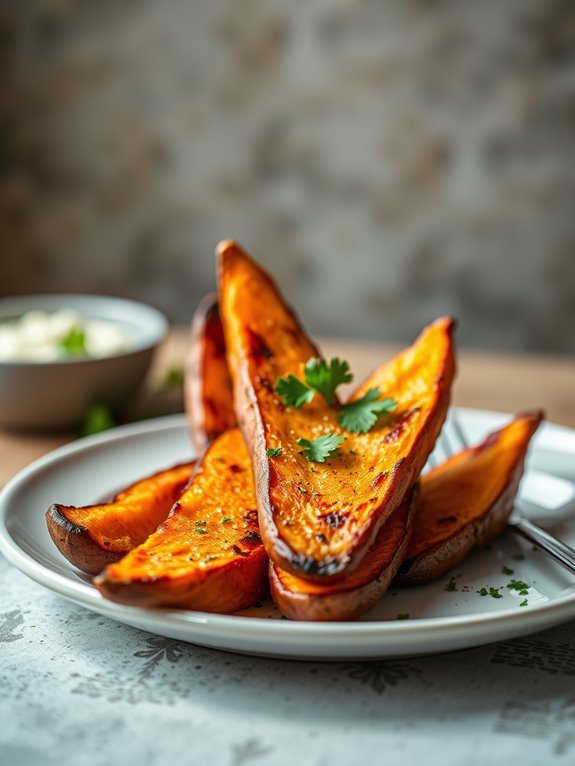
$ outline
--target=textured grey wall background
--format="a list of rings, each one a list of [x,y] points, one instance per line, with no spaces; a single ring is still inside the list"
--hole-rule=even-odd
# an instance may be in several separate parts
[[[42,291],[93,291],[132,296],[160,306],[174,320],[188,322],[199,296],[214,286],[213,249],[219,238],[235,236],[275,273],[312,332],[407,340],[431,317],[448,311],[460,317],[460,341],[469,345],[574,352],[575,340],[575,4],[570,0],[462,0],[458,2],[251,0],[0,0],[0,288],[3,295]]]

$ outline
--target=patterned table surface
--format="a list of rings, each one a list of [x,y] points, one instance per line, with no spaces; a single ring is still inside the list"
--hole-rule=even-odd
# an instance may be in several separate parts
[[[359,759],[374,763],[505,764],[521,762],[522,766],[575,763],[575,621],[532,636],[441,656],[367,663],[353,662],[319,663],[261,659],[205,649],[138,631],[74,605],[27,579],[0,557],[0,763],[7,766],[106,765],[116,758],[143,766],[176,763],[184,766],[209,762],[211,766],[309,764],[316,766],[357,763]],[[15,437],[10,443],[30,451],[18,453],[18,460],[31,459],[54,444]],[[500,391],[513,388],[513,381],[498,375]],[[558,385],[567,385],[568,368],[559,370]],[[460,403],[476,404],[464,396]],[[563,421],[571,423],[571,409]],[[560,411],[552,418],[562,422]]]
[[[394,661],[318,663],[260,659],[201,648],[132,629],[79,607],[38,586],[0,559],[0,761],[8,766],[108,764],[121,752],[123,761],[144,766],[169,763],[226,765],[303,763],[318,766],[357,763],[358,757],[374,763],[504,764],[518,762],[527,765],[573,763],[575,753],[575,621],[532,636],[447,655]]]

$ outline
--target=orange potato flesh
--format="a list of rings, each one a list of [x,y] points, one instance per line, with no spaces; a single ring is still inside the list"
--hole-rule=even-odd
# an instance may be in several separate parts
[[[462,560],[473,546],[487,542],[505,526],[516,492],[528,443],[542,416],[531,413],[488,438],[484,444],[459,454],[424,478],[414,534],[409,547],[415,503],[405,500],[434,443],[445,414],[454,369],[450,319],[439,320],[425,330],[413,346],[376,371],[350,398],[355,400],[374,385],[398,401],[398,408],[367,435],[352,435],[336,424],[337,408],[329,409],[319,395],[301,410],[286,409],[272,391],[278,377],[291,373],[302,379],[306,360],[319,355],[269,277],[231,242],[219,248],[240,269],[231,275],[226,294],[233,307],[227,331],[245,339],[229,356],[236,382],[246,383],[246,367],[255,374],[250,388],[245,385],[236,399],[245,433],[256,440],[258,424],[249,413],[261,401],[270,403],[270,417],[254,463],[256,478],[268,488],[268,504],[284,508],[276,528],[267,522],[281,562],[287,549],[290,572],[270,561],[269,573],[274,599],[284,614],[294,619],[323,620],[353,619],[371,608],[382,596],[405,557],[404,572],[397,580],[405,583],[428,582]],[[104,596],[125,604],[187,608],[224,613],[248,607],[265,595],[268,566],[255,515],[256,501],[249,454],[238,429],[232,429],[209,448],[189,488],[161,528],[145,542],[186,487],[194,464],[185,464],[147,478],[118,494],[111,503],[79,508],[55,505],[47,512],[49,532],[64,555],[83,570],[94,574],[135,547],[133,558],[113,565],[95,581]],[[206,299],[196,313],[186,372],[186,406],[194,440],[200,449],[236,422],[222,327],[215,298]],[[291,436],[311,438],[330,431],[347,436],[340,452],[325,464],[307,463]],[[262,450],[282,446],[282,456],[262,461]],[[303,543],[303,557],[293,556],[292,541]],[[349,539],[356,548],[346,561]],[[294,529],[303,517],[305,529]]]
[[[356,570],[332,584],[317,583],[298,578],[283,570],[274,563],[270,563],[270,581],[272,596],[279,609],[289,618],[299,620],[329,621],[353,619],[368,611],[378,602],[385,593],[403,560],[411,532],[414,502],[412,493],[411,497],[402,502],[379,532],[374,543]]]
[[[193,442],[200,451],[213,439],[226,430],[237,425],[233,404],[232,383],[226,359],[226,352],[222,326],[219,314],[217,296],[209,294],[200,304],[195,313],[192,325],[192,335],[186,361],[184,388],[185,408],[190,424],[190,430]]]
[[[89,574],[97,574],[107,564],[117,560],[134,547],[144,541],[167,516],[174,503],[182,493],[192,474],[195,462],[189,462],[158,472],[139,481],[120,492],[110,502],[80,507],[53,504],[47,511],[46,518],[49,532],[58,549],[71,563]]]
[[[239,429],[231,429],[212,442],[199,462],[189,485],[175,505],[166,521],[141,545],[130,552],[120,561],[107,567],[94,582],[103,595],[112,600],[131,605],[151,607],[174,607],[216,612],[232,612],[252,605],[262,598],[267,589],[267,559],[259,533],[250,459]]]
[[[232,241],[220,244],[220,300],[229,364],[234,382],[236,412],[253,460],[260,526],[268,555],[282,568],[303,579],[336,578],[358,565],[383,523],[400,504],[427,460],[446,414],[455,367],[452,340],[453,320],[442,319],[429,326],[411,348],[377,370],[355,394],[359,396],[372,386],[381,386],[381,396],[398,399],[398,409],[367,434],[355,435],[343,430],[337,422],[337,408],[329,407],[320,395],[299,409],[285,406],[274,390],[278,378],[291,374],[303,380],[306,361],[318,354],[269,276]],[[297,443],[298,437],[312,439],[329,432],[346,436],[339,452],[324,463],[309,463]],[[267,458],[266,449],[282,447],[280,457]]]
[[[426,582],[440,576],[462,560],[473,547],[485,544],[503,530],[510,514],[523,470],[525,456],[531,439],[542,419],[542,413],[537,411],[520,416],[501,429],[491,434],[479,445],[462,451],[422,477],[420,497],[414,523],[413,532],[399,580],[406,583]]]

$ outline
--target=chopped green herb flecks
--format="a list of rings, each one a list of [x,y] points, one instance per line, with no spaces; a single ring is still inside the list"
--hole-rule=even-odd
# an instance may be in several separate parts
[[[507,567],[508,566],[503,565],[502,568],[502,573],[505,575],[510,575],[514,574],[514,570]]]
[[[515,591],[520,595],[524,596],[528,595],[528,591],[530,586],[524,582],[519,580],[512,580],[508,583],[507,588],[513,591]]]
[[[453,575],[445,586],[445,590],[449,592],[454,592],[458,590],[457,581],[456,583],[456,579]]]
[[[224,517],[221,521],[222,524],[226,524],[231,522],[233,521],[233,517]]]
[[[406,613],[400,613],[398,614],[396,619],[399,620],[405,620],[410,619],[410,613],[404,612]]]
[[[499,599],[503,597],[500,592],[500,588],[491,587],[487,588],[483,587],[476,592],[483,597],[487,596],[491,596],[492,598]]]
[[[524,607],[528,606],[528,601],[529,600],[525,599],[519,604],[520,607]]]
[[[299,485],[298,484],[297,488],[300,493],[307,494],[307,489]]]
[[[267,448],[266,453],[267,457],[272,458],[278,457],[281,456],[282,452],[282,448],[280,447],[278,448]]]

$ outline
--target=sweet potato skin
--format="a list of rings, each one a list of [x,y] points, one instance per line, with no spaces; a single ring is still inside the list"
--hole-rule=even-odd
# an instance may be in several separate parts
[[[46,513],[46,520],[49,533],[53,541],[63,556],[76,567],[87,574],[96,575],[107,565],[119,560],[131,549],[145,540],[167,516],[174,503],[183,491],[191,476],[195,465],[193,461],[160,471],[137,482],[115,495],[109,502],[81,507],[53,504]]]
[[[420,500],[415,518],[412,538],[396,580],[398,584],[412,585],[425,583],[435,580],[463,561],[474,548],[485,545],[503,531],[510,516],[524,467],[525,456],[531,439],[543,417],[542,411],[534,411],[519,416],[509,424],[490,435],[478,446],[464,450],[422,477]]]
[[[90,575],[96,575],[107,565],[119,560],[124,554],[119,552],[108,551],[99,547],[90,536],[87,528],[81,525],[72,523],[65,515],[58,504],[53,504],[48,510],[46,514],[47,527],[51,538],[62,555],[76,568]]]
[[[202,452],[210,441],[229,428],[235,427],[237,423],[233,405],[232,383],[226,359],[226,351],[222,325],[219,312],[217,295],[211,293],[201,301],[194,315],[192,323],[191,337],[185,363],[184,396],[185,410],[189,421],[192,440],[198,451]]]
[[[369,611],[384,595],[403,561],[411,533],[417,492],[416,487],[394,512],[379,532],[375,541],[360,564],[354,572],[332,584],[321,585],[297,578],[281,569],[274,562],[270,562],[269,574],[272,598],[282,613],[290,619],[316,621],[345,621],[354,619]]]
[[[352,435],[337,424],[337,408],[328,408],[319,396],[301,409],[286,408],[273,389],[278,378],[290,374],[302,378],[304,364],[318,353],[291,310],[285,304],[274,281],[233,242],[223,242],[218,249],[220,261],[220,302],[230,368],[234,383],[235,409],[253,461],[260,527],[267,553],[281,568],[301,578],[318,581],[333,581],[356,568],[380,529],[413,485],[431,450],[445,418],[455,366],[452,340],[453,320],[443,319],[430,326],[412,347],[372,375],[354,396],[358,397],[383,380],[382,395],[396,397],[400,405],[390,420],[365,435]],[[346,441],[339,454],[324,464],[316,464],[312,473],[296,442],[297,437],[313,438],[327,431],[345,435]],[[435,366],[427,368],[425,383],[429,401],[422,402],[415,385],[404,386],[410,368],[424,374],[430,353]],[[281,458],[267,458],[267,449],[282,447]],[[347,501],[355,496],[362,501]],[[367,455],[367,460],[354,454]]]
[[[175,505],[164,523],[141,545],[134,549],[120,561],[107,567],[93,582],[105,597],[120,603],[142,607],[168,607],[227,613],[252,606],[264,596],[268,589],[267,570],[267,557],[258,531],[256,506],[250,460],[240,431],[236,428],[225,432],[211,443],[198,463],[189,485]]]

